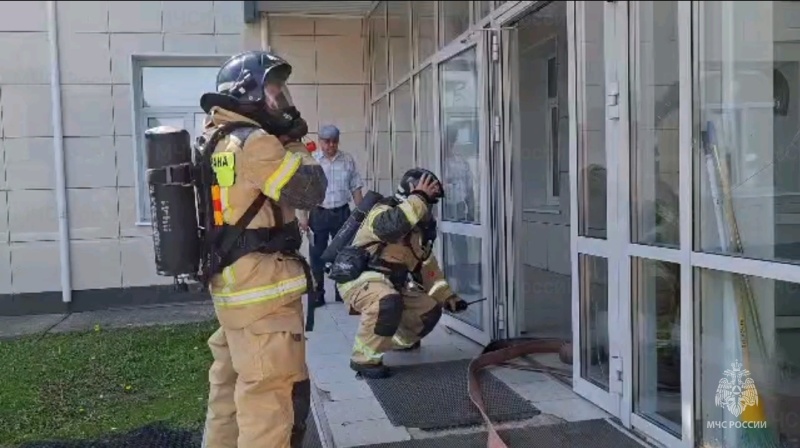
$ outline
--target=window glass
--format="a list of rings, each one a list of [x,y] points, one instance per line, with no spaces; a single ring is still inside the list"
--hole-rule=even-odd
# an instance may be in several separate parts
[[[142,67],[142,98],[144,107],[186,107],[199,108],[199,99],[204,93],[216,91],[216,78],[219,68],[215,67]]]
[[[680,100],[679,96],[678,27],[678,1],[659,1],[655,2],[636,2],[633,7],[635,24],[632,39],[630,74],[631,84],[631,180],[632,242],[664,246],[679,246],[679,151],[680,135],[679,116]]]
[[[411,66],[410,37],[410,11],[409,2],[405,1],[393,1],[388,3],[388,27],[390,38],[389,42],[390,48],[389,47],[392,68],[391,73],[391,84],[395,84],[408,74]]]
[[[441,47],[446,45],[466,31],[470,24],[470,1],[443,1],[439,2],[440,8]]]
[[[589,237],[605,239],[607,235],[607,185],[606,136],[606,83],[604,70],[605,62],[605,31],[603,19],[605,2],[584,2],[577,4],[585,9],[580,25],[584,29],[585,41],[577,44],[577,109],[578,137],[578,213],[579,235]]]
[[[414,37],[416,41],[416,64],[420,65],[434,53],[436,49],[436,45],[435,32],[436,28],[435,23],[435,9],[433,1],[412,1]]]
[[[436,155],[438,152],[438,147],[435,140],[434,127],[435,121],[434,102],[433,67],[430,65],[420,72],[415,78],[415,82],[418,90],[419,98],[417,105],[416,124],[416,135],[417,153],[419,158],[418,165],[433,170],[436,165]]]
[[[374,97],[386,90],[388,81],[388,63],[387,22],[386,20],[387,10],[386,2],[381,2],[372,13],[369,20],[370,31],[371,51],[372,87],[372,96]]]
[[[395,185],[399,184],[402,175],[408,170],[414,167],[414,159],[412,125],[413,119],[411,88],[410,80],[401,85],[391,93],[392,99],[392,138],[393,160],[392,166],[393,174],[393,182]]]
[[[800,53],[796,52],[800,25],[800,2],[760,2],[701,2],[700,29],[696,40],[698,109],[692,115],[698,119],[695,139],[698,143],[695,162],[695,249],[707,252],[733,254],[750,258],[800,262],[800,144]]]
[[[694,276],[697,282],[695,302],[700,315],[697,319],[694,356],[697,363],[695,382],[699,405],[697,420],[699,433],[696,447],[796,447],[800,437],[798,397],[800,393],[800,303],[800,284],[711,270],[697,269]]]
[[[394,190],[394,186],[392,180],[392,160],[391,142],[389,128],[389,96],[385,96],[373,106],[373,121],[376,131],[376,152],[375,157],[377,160],[376,167],[377,169],[375,174],[378,182],[379,193],[386,195],[391,194]]]
[[[440,82],[441,128],[443,151],[442,166],[445,195],[443,202],[443,216],[444,220],[474,223],[480,223],[480,186],[481,170],[479,153],[480,143],[480,131],[478,111],[478,77],[476,61],[476,51],[473,47],[452,58],[441,65]]]

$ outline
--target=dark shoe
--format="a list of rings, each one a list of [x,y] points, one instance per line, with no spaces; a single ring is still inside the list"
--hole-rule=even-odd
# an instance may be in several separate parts
[[[390,376],[390,370],[382,364],[360,364],[350,360],[350,368],[356,372],[358,377],[369,379],[382,379]]]
[[[401,351],[405,352],[417,350],[421,348],[421,341],[418,341],[409,347],[399,348],[394,349],[397,351]]]

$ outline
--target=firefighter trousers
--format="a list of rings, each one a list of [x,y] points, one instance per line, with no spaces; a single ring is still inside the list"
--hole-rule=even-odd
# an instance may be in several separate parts
[[[305,340],[302,329],[302,304],[290,306],[291,312],[266,316],[241,329],[219,328],[208,341],[214,361],[209,372],[210,391],[202,448],[298,448],[302,446],[306,422],[310,407],[310,385],[305,359]]]
[[[359,327],[354,343],[351,360],[359,364],[381,364],[384,353],[395,348],[407,348],[418,342],[432,331],[441,318],[442,306],[431,297],[418,290],[404,289],[400,291],[384,282],[372,281],[348,291],[344,299],[350,306],[361,314]]]

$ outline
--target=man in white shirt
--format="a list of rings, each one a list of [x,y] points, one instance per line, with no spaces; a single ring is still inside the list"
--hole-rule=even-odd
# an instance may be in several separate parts
[[[314,152],[314,156],[324,171],[328,181],[325,200],[321,206],[311,211],[308,220],[300,220],[301,228],[306,231],[310,229],[312,234],[312,243],[310,249],[310,258],[312,271],[317,285],[318,297],[317,306],[325,305],[324,278],[324,266],[320,259],[329,242],[336,234],[351,214],[349,203],[352,199],[357,207],[363,198],[363,182],[352,156],[338,148],[340,132],[336,126],[326,125],[319,130],[319,138],[321,150]],[[336,294],[336,301],[342,302],[342,299],[337,289]]]

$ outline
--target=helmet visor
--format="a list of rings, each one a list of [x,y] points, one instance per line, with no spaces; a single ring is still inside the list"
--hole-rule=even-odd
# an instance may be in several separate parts
[[[276,81],[268,80],[264,87],[264,92],[265,106],[268,112],[273,113],[282,113],[290,108],[295,107],[288,87],[283,81]]]

